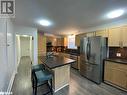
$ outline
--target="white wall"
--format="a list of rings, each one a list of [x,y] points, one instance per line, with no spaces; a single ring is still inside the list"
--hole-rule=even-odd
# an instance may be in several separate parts
[[[14,25],[14,30],[16,35],[26,35],[33,36],[34,37],[33,44],[34,48],[33,46],[33,53],[34,57],[33,60],[33,64],[38,64],[38,57],[37,59],[38,51],[38,42],[37,33],[37,29],[35,28],[28,27],[16,25]],[[16,52],[16,54],[17,54],[17,53]],[[16,59],[17,59],[17,58],[16,57]]]
[[[18,35],[16,35],[16,41],[15,39],[16,43],[16,63],[20,64],[18,63],[20,63],[21,54],[21,50],[20,46],[21,48],[20,43],[20,36]]]
[[[34,57],[33,52],[33,45],[34,47],[33,43],[32,36],[30,36],[30,55],[32,62]]]
[[[14,39],[15,37],[14,36],[13,25],[10,19],[0,19],[0,91],[10,91],[11,89],[15,74],[15,50],[14,45],[15,47]]]

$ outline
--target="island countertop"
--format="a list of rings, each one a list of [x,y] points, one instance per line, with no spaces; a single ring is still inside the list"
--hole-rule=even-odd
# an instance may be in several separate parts
[[[57,67],[60,67],[66,65],[71,64],[75,62],[75,60],[71,59],[61,56],[54,56],[52,57],[48,57],[50,58],[44,57],[42,57],[41,60],[45,65],[51,69],[53,69]]]

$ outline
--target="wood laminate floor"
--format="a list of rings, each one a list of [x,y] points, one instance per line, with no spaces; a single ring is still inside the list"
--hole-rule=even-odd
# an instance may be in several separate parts
[[[107,85],[103,83],[100,85],[98,85],[81,76],[76,70],[71,69],[71,73],[70,86],[68,86],[53,94],[56,95],[127,95],[127,92],[122,91],[115,88],[111,86]],[[17,75],[16,75],[12,89],[13,95],[34,95],[32,94],[31,77],[31,66],[30,62],[31,62],[29,57],[22,57],[19,66]],[[42,87],[44,88],[39,88],[38,93],[38,95],[42,95],[47,89],[47,86]]]

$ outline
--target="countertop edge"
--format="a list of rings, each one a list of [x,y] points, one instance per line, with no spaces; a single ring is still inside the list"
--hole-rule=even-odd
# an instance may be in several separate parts
[[[118,63],[122,64],[126,64],[127,66],[127,62],[123,61],[118,59],[119,60],[115,59],[117,60],[113,59],[104,59],[104,61],[109,61]]]
[[[73,62],[68,63],[55,66],[50,68],[50,67],[46,65],[48,64],[43,63],[50,69],[54,69],[60,67],[67,65],[73,64],[75,61]]]

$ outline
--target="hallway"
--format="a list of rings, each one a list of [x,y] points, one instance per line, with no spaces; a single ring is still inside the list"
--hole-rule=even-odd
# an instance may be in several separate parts
[[[112,87],[108,85],[102,83],[101,85],[97,85],[94,83],[81,76],[80,75],[78,72],[72,69],[71,72],[71,74],[70,87],[66,87],[63,89],[54,94],[55,95],[127,95],[127,93]],[[22,57],[20,62],[17,75],[16,75],[12,90],[13,94],[14,95],[34,95],[32,94],[31,77],[30,75],[31,71],[31,64],[30,57]],[[39,88],[38,95],[42,95],[42,94],[45,90],[45,89]],[[46,88],[46,86],[44,87]]]
[[[30,62],[31,64],[30,57],[22,57],[19,65],[18,72],[15,78],[13,86],[12,91],[14,95],[32,95],[31,80],[30,81],[31,78],[30,73],[31,73],[30,69],[31,71],[31,66]]]

